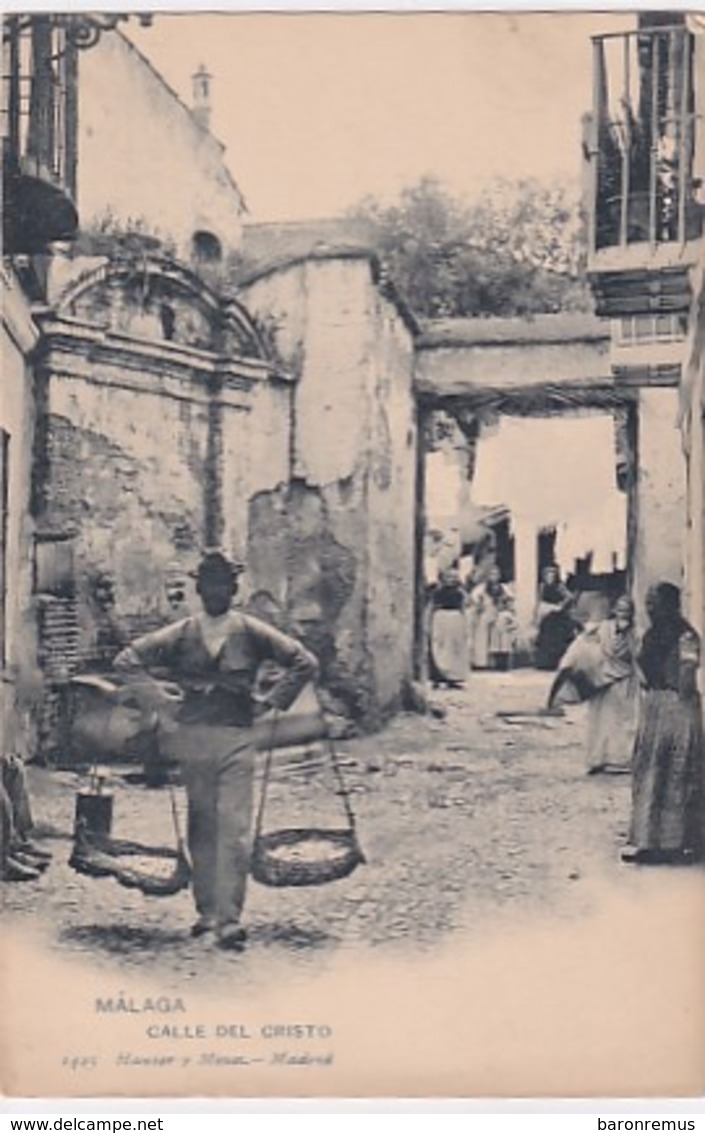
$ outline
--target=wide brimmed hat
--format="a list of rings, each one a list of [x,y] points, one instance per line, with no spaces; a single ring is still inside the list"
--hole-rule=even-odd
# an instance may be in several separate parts
[[[207,548],[203,552],[195,569],[189,572],[191,578],[198,578],[203,574],[212,571],[224,572],[229,571],[233,578],[236,578],[245,571],[245,566],[241,561],[219,548]]]

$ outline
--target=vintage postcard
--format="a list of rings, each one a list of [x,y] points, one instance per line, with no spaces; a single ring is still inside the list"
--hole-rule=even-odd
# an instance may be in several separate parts
[[[66,9],[4,13],[0,623],[3,777],[0,1086],[5,1097],[692,1097],[705,1091],[705,753],[703,749],[703,408],[705,404],[705,19],[682,10],[605,12],[88,12]]]

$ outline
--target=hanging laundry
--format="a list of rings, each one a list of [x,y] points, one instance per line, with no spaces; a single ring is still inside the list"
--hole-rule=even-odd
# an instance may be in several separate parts
[[[583,558],[592,553],[595,571],[612,571],[613,554],[623,560],[626,541],[626,498],[615,486],[615,448],[613,419],[605,413],[572,417],[528,418],[503,418],[491,435],[482,434],[478,443],[476,470],[472,485],[472,500],[477,505],[505,504],[513,516],[535,524],[536,528],[555,527],[558,533],[557,553],[564,570],[573,570],[575,558]]]

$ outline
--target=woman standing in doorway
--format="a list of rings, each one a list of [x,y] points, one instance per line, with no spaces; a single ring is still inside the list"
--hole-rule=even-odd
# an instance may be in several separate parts
[[[690,861],[702,855],[705,823],[705,761],[700,696],[697,687],[700,641],[696,631],[681,615],[679,588],[664,582],[652,588],[647,595],[647,611],[651,624],[644,637],[638,659],[644,690],[633,764],[633,785],[630,847],[621,854],[625,861],[645,863]]]

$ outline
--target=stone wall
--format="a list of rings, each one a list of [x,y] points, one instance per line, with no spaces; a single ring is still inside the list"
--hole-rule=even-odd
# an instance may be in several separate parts
[[[65,313],[45,318],[42,369],[45,398],[38,443],[44,464],[42,523],[74,537],[81,664],[95,665],[114,620],[115,642],[174,617],[165,582],[175,571],[187,576],[203,545],[218,543],[247,562],[240,595],[243,605],[301,636],[320,656],[325,684],[344,711],[371,726],[396,707],[412,665],[416,443],[415,406],[411,391],[412,337],[397,309],[377,288],[368,258],[358,255],[303,262],[253,283],[243,297],[256,313],[273,357],[271,361],[206,350],[188,341],[165,341],[158,322],[133,324],[128,306],[136,300],[101,269],[87,288],[81,274],[63,290]],[[100,610],[96,595],[106,575],[113,585],[113,613]],[[181,309],[191,301],[179,292],[176,310],[184,328],[189,324]],[[182,613],[194,602],[190,582]]]
[[[185,389],[182,396],[167,396],[156,388],[124,389],[111,380],[106,366],[99,379],[55,369],[51,374],[46,439],[51,472],[47,494],[47,518],[54,526],[80,534],[76,563],[78,577],[89,587],[91,578],[108,571],[116,577],[118,605],[128,619],[139,619],[149,612],[158,613],[162,570],[171,559],[196,551],[204,536],[204,483],[207,446],[207,405]]]
[[[90,665],[106,632],[105,618],[96,605],[96,588],[107,574],[113,581],[116,619],[126,637],[172,617],[164,581],[177,567],[186,575],[204,544],[220,543],[247,562],[241,596],[242,604],[301,636],[320,656],[325,684],[344,710],[371,725],[397,706],[405,677],[411,676],[414,572],[415,408],[411,392],[412,339],[395,306],[378,291],[366,256],[303,262],[252,284],[245,295],[270,339],[277,362],[221,355],[160,337],[159,326],[115,327],[106,298],[120,294],[99,278],[93,293],[100,301],[94,312],[90,292],[69,303],[71,314],[46,321],[43,363],[47,395],[40,436],[46,466],[43,523],[75,536],[81,659]]]
[[[32,467],[35,402],[32,372],[25,360],[36,344],[38,334],[17,279],[10,270],[2,267],[1,335],[2,395],[0,399],[0,424],[5,452],[4,492],[7,503],[4,534],[3,590],[4,654],[0,659],[0,742],[4,751],[16,749],[25,756],[33,754],[37,720],[30,715],[29,708],[36,675],[37,637],[33,605],[34,523],[31,515]]]
[[[409,672],[409,657],[413,649],[413,616],[415,596],[415,555],[417,427],[416,408],[410,392],[413,369],[412,342],[408,331],[392,306],[377,293],[375,315],[371,328],[371,350],[376,359],[372,403],[371,440],[368,492],[368,632],[377,693],[382,705],[393,703],[399,687],[399,675]]]
[[[95,663],[113,618],[115,652],[121,640],[174,617],[165,583],[176,572],[186,581],[204,546],[218,542],[237,555],[245,550],[249,467],[249,399],[252,388],[268,380],[269,368],[255,360],[228,361],[178,344],[112,336],[70,319],[45,322],[43,369],[47,394],[38,440],[44,463],[42,521],[45,526],[74,536],[81,661],[88,667]],[[106,576],[112,581],[114,612],[101,610],[97,592]],[[187,581],[186,613],[194,598],[192,582]]]
[[[290,422],[290,475],[253,495],[249,504],[248,562],[251,579],[282,620],[307,641],[321,658],[325,682],[355,716],[372,724],[397,705],[404,680],[411,675],[413,635],[415,412],[411,389],[412,339],[397,309],[378,290],[366,255],[315,256],[271,271],[245,288],[243,294],[247,307],[274,330],[277,350],[296,378]]]
[[[685,532],[686,553],[685,570],[685,614],[701,635],[701,640],[705,640],[705,342],[705,244],[702,245],[699,265],[691,274],[693,300],[689,323],[689,333],[685,351],[680,397],[682,444],[686,456],[688,493]],[[705,647],[701,652],[700,681],[701,692],[705,692]]]
[[[637,453],[638,459],[637,524],[633,596],[639,613],[643,611],[646,592],[649,586],[660,581],[668,581],[682,587],[684,579],[684,517],[686,513],[686,470],[677,423],[678,413],[678,392],[676,388],[652,388],[639,389]]]
[[[540,315],[534,319],[514,318],[462,319],[444,320],[427,324],[419,341],[416,359],[416,387],[420,392],[435,395],[461,395],[489,387],[500,389],[540,385],[546,382],[597,384],[611,378],[609,325],[588,315]]]

